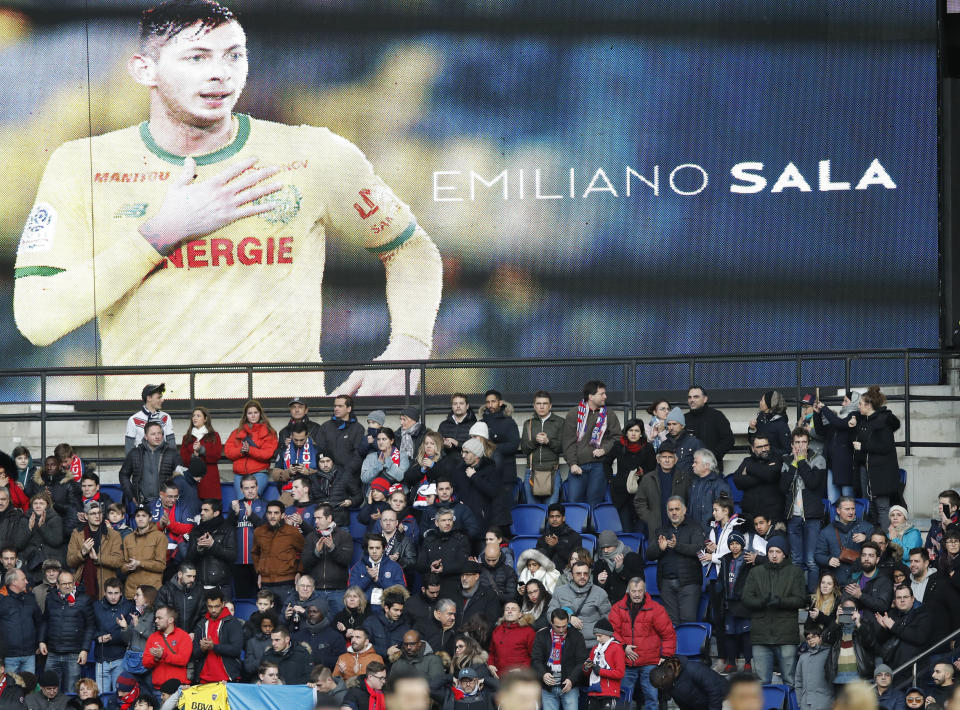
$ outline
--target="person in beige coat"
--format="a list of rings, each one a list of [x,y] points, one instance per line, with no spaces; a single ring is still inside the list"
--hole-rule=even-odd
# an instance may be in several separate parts
[[[162,579],[167,559],[167,537],[157,529],[146,507],[139,507],[134,515],[135,531],[123,540],[123,569],[128,575],[125,582],[124,595],[132,600],[139,585],[149,585],[158,589],[162,586]]]
[[[70,537],[67,553],[67,565],[75,570],[75,577],[78,583],[91,598],[98,599],[103,596],[105,581],[115,576],[123,563],[122,542],[120,534],[104,521],[104,511],[98,501],[90,501],[85,504],[86,523],[73,531]]]

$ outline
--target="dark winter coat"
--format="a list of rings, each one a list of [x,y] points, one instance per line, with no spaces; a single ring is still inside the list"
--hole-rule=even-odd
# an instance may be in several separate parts
[[[338,526],[347,527],[349,523],[349,509],[340,505],[346,500],[351,500],[351,507],[356,507],[362,500],[362,493],[359,478],[344,471],[340,466],[335,465],[328,474],[318,470],[316,474],[309,477],[311,501],[317,504],[326,503],[332,506],[333,518]]]
[[[723,702],[728,690],[728,683],[722,676],[714,671],[708,666],[698,661],[691,661],[680,656],[681,670],[668,694],[678,706],[679,710],[721,710]]]
[[[743,590],[743,604],[752,611],[751,640],[754,644],[776,645],[800,644],[797,617],[797,611],[808,604],[804,571],[791,563],[787,558],[777,564],[769,561],[751,571]]]
[[[91,660],[98,662],[111,662],[122,658],[127,648],[122,637],[123,631],[117,623],[117,618],[124,617],[129,624],[133,622],[129,615],[135,612],[135,606],[133,602],[121,597],[116,605],[110,605],[105,597],[93,603],[93,612],[96,626],[94,634],[95,639],[107,634],[111,634],[111,640],[105,644],[97,641],[94,646],[94,653]]]
[[[190,540],[185,559],[197,566],[197,585],[204,586],[225,587],[231,583],[233,576],[233,567],[237,554],[235,530],[221,514],[207,522],[199,522],[190,533]],[[202,548],[198,546],[197,541],[205,532],[209,532],[214,540],[213,546]]]
[[[456,488],[454,488],[456,499],[453,503],[443,503],[437,502],[432,505],[423,507],[420,514],[420,523],[421,535],[425,540],[429,531],[436,531],[435,517],[438,511],[443,508],[449,508],[453,510],[455,518],[453,529],[462,531],[472,541],[481,539],[485,531],[469,506],[463,500]]]
[[[280,677],[286,685],[302,685],[308,682],[312,666],[311,652],[299,644],[295,644],[291,642],[291,646],[285,651],[281,653],[274,651],[272,647],[267,649],[263,655],[263,661],[268,661],[277,664]]]
[[[713,502],[721,497],[731,497],[731,490],[718,471],[712,471],[707,476],[700,477],[695,474],[691,477],[691,483],[687,516],[697,521],[705,527],[713,520],[712,509]]]
[[[587,650],[583,635],[575,628],[568,626],[566,639],[562,647],[560,659],[560,672],[562,681],[570,680],[574,687],[580,685],[580,675],[582,671],[582,665],[587,659]],[[531,666],[540,678],[546,673],[550,671],[549,657],[552,649],[551,627],[536,632],[531,655]]]
[[[723,458],[733,447],[735,442],[730,423],[726,416],[719,410],[705,404],[701,408],[685,412],[685,429],[702,442],[704,447],[710,450],[716,457],[719,471],[722,475],[723,469]]]
[[[861,450],[854,452],[855,465],[866,467],[870,490],[863,493],[871,499],[879,496],[887,496],[900,492],[899,467],[894,439],[894,434],[900,427],[900,420],[887,407],[882,407],[866,418],[858,415],[854,441],[861,442]]]
[[[491,412],[488,408],[483,409],[481,421],[487,424],[489,435],[489,440],[496,446],[497,454],[503,459],[505,469],[512,474],[512,478],[501,480],[503,484],[512,483],[516,473],[513,457],[520,448],[520,432],[517,424],[513,417],[513,406],[509,403],[503,403],[497,412]]]
[[[826,513],[823,501],[827,496],[827,479],[826,462],[821,455],[809,452],[808,458],[798,461],[796,468],[793,464],[791,455],[783,456],[780,480],[780,489],[785,499],[781,518],[787,520],[791,517],[797,489],[801,480],[803,484],[802,497],[803,516],[805,520],[822,519]]]
[[[500,617],[502,607],[497,594],[494,590],[484,585],[480,585],[478,580],[475,593],[469,598],[465,597],[461,591],[452,598],[457,606],[457,613],[461,624],[472,617],[479,616],[490,624]]]
[[[325,616],[318,624],[312,624],[307,621],[301,623],[300,628],[292,634],[292,639],[295,644],[301,645],[305,643],[309,646],[312,652],[312,661],[314,665],[322,665],[327,668],[333,668],[345,647],[344,637],[331,623]]]
[[[745,519],[752,521],[753,517],[759,514],[772,521],[783,521],[784,501],[780,486],[782,459],[771,456],[765,459],[760,458],[752,454],[744,459],[732,475],[732,482],[743,494],[741,506]]]
[[[684,428],[677,437],[668,434],[667,439],[673,442],[676,448],[677,461],[675,469],[689,473],[692,473],[692,468],[694,460],[694,453],[700,449],[706,448],[704,444],[688,430]]]
[[[363,425],[353,418],[346,422],[333,418],[323,423],[319,428],[318,436],[315,441],[319,451],[329,454],[337,465],[353,477],[359,479],[360,471],[363,460],[363,452],[367,449],[366,431]]]
[[[627,492],[627,482],[628,474],[634,470],[640,470],[640,477],[656,468],[656,455],[650,442],[644,442],[638,451],[632,452],[628,450],[624,438],[620,437],[615,443],[608,457],[609,461],[616,463],[616,474],[610,480],[610,489],[611,501],[615,506],[620,507],[633,502],[635,494]]]
[[[452,481],[457,497],[467,505],[484,531],[493,520],[498,519],[498,510],[501,506],[500,501],[503,486],[498,479],[497,467],[493,460],[484,456],[474,467],[475,473],[469,477],[466,472],[468,466],[464,460],[460,461],[452,477]],[[501,518],[504,511],[500,510],[499,514]]]
[[[0,696],[0,710],[22,710],[26,707],[25,702],[25,697],[27,692],[20,681],[14,676],[7,674],[5,686]]]
[[[835,485],[840,486],[854,486],[853,453],[852,443],[855,432],[848,425],[849,420],[853,413],[843,417],[824,406],[820,412],[813,415],[814,432],[825,441],[824,452],[829,467],[832,472]]]
[[[837,519],[825,526],[819,533],[815,550],[815,561],[821,569],[829,569],[829,560],[835,557],[840,559],[841,546],[860,552],[860,544],[852,540],[853,535],[863,533],[868,540],[873,528],[868,522],[856,520],[851,523],[844,523]],[[838,585],[844,586],[851,580],[852,572],[852,565],[842,562],[839,566],[833,570]]]
[[[225,671],[231,680],[236,681],[242,677],[242,665],[241,658],[244,648],[244,640],[243,621],[225,611],[225,615],[221,618],[218,634],[218,641],[209,652],[202,650],[199,642],[208,636],[209,614],[205,613],[197,622],[192,630],[194,634],[193,648],[194,676],[199,681],[201,671],[206,661],[208,653],[213,653],[221,657]]]
[[[497,596],[501,605],[509,601],[515,601],[517,597],[517,590],[518,576],[512,565],[508,564],[506,557],[502,553],[494,566],[488,565],[483,555],[479,557],[481,572],[480,583],[489,587]]]
[[[624,556],[621,568],[611,570],[605,560],[598,554],[593,567],[593,579],[597,580],[599,574],[605,571],[609,574],[603,584],[596,582],[598,586],[602,587],[610,599],[621,599],[627,592],[627,586],[630,579],[644,576],[645,565],[643,560],[639,554],[629,550]]]
[[[141,491],[141,486],[144,470],[144,459],[147,445],[146,440],[142,442],[128,453],[119,472],[119,480],[124,496],[124,502],[145,503],[146,501]],[[176,447],[163,442],[160,446],[160,457],[158,485],[161,490],[163,486],[174,474],[175,469],[181,465],[180,455]]]
[[[43,491],[48,492],[53,502],[54,509],[61,518],[65,520],[71,511],[77,511],[82,496],[79,483],[75,480],[70,472],[64,474],[58,470],[51,479],[43,475],[42,469],[36,468],[32,476],[24,485],[24,493],[29,498]]]
[[[459,588],[459,576],[470,554],[470,543],[464,534],[454,529],[447,533],[443,533],[436,529],[428,533],[422,543],[418,557],[417,569],[424,574],[430,571],[431,563],[436,560],[442,560],[443,570],[440,574],[441,578],[441,595],[454,595]]]
[[[32,656],[36,653],[39,640],[38,633],[42,614],[34,594],[28,591],[18,594],[10,593],[0,596],[0,652],[6,657]]]
[[[22,512],[11,503],[6,510],[0,513],[0,547],[13,547],[19,552],[26,548],[30,534],[27,521]]]
[[[870,628],[874,631],[873,647],[879,650],[884,662],[892,668],[898,667],[931,645],[931,640],[940,635],[935,629],[939,622],[922,605],[904,613],[896,609],[889,610],[890,617],[894,619],[894,625],[889,630],[879,625]]]
[[[756,428],[751,438],[762,437],[767,438],[770,444],[772,457],[776,458],[791,453],[790,430],[786,414],[768,411],[759,413],[756,418],[757,423]]]
[[[393,646],[401,646],[403,637],[412,627],[408,618],[403,613],[397,621],[388,620],[382,609],[376,607],[362,625],[367,631],[369,640],[378,654],[387,660],[388,656],[388,649]],[[340,652],[344,652],[341,647]]]
[[[453,411],[449,413],[444,421],[439,424],[438,433],[445,439],[450,438],[455,440],[460,443],[457,447],[444,450],[450,454],[460,455],[462,444],[470,438],[469,431],[472,426],[478,421],[472,409],[469,409],[460,424],[455,421]]]
[[[702,550],[708,535],[699,522],[686,518],[676,527],[669,523],[654,532],[647,547],[646,556],[649,561],[658,561],[657,570],[657,584],[662,587],[664,571],[668,558],[673,558],[678,576],[678,581],[681,586],[694,585],[701,586],[703,577],[701,564],[697,556],[698,551]],[[674,548],[660,549],[657,539],[661,535],[669,539],[675,534],[678,542]]]
[[[648,534],[652,536],[664,523],[665,515],[662,502],[659,477],[660,466],[640,477],[634,503],[635,511],[638,518],[646,523],[648,530]],[[689,498],[689,492],[692,481],[692,474],[680,470],[675,466],[672,470],[670,497],[679,495],[686,502]]]
[[[546,526],[544,530],[544,534],[539,537],[535,548],[551,559],[558,570],[563,570],[567,565],[574,550],[582,546],[582,536],[565,522],[557,528]],[[552,548],[545,542],[545,538],[549,533],[558,537],[558,542]]]
[[[318,531],[311,532],[306,538],[302,552],[301,569],[313,578],[317,589],[346,589],[353,552],[353,541],[348,531],[338,526],[332,532],[334,546],[331,550],[325,546],[318,546],[322,536]]]
[[[715,607],[719,605],[723,612],[720,616],[725,618],[728,613],[738,617],[751,617],[751,611],[742,603],[743,591],[747,580],[755,566],[746,563],[742,554],[740,558],[741,565],[732,589],[726,584],[729,577],[732,560],[732,555],[728,554],[721,558],[720,571],[717,580],[719,595],[710,599]]]
[[[28,577],[32,573],[36,576],[40,575],[43,562],[51,558],[59,560],[62,564],[66,564],[67,543],[67,537],[62,518],[52,509],[48,507],[44,524],[35,523],[33,530],[29,529],[29,517],[27,517],[27,542],[20,555],[24,563],[24,568],[28,573]]]
[[[188,632],[192,631],[197,621],[205,609],[203,598],[203,589],[197,582],[188,590],[184,589],[175,576],[160,588],[156,597],[155,608],[158,609],[163,606],[169,606],[177,610],[176,626]]]
[[[47,645],[49,651],[56,653],[78,653],[82,650],[88,650],[94,637],[95,623],[91,598],[81,593],[76,593],[73,604],[57,593],[47,595],[44,613],[42,614],[38,633],[39,640]]]

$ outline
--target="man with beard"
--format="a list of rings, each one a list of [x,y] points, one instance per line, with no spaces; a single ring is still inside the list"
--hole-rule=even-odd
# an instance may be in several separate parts
[[[316,443],[308,435],[306,425],[300,421],[289,426],[288,443],[279,445],[269,473],[270,480],[277,482],[278,486],[282,491],[280,499],[285,505],[291,505],[292,499],[288,485],[291,480],[301,476],[311,479],[316,472],[318,455]]]
[[[766,520],[773,522],[782,520],[784,515],[784,496],[780,489],[780,481],[782,462],[771,455],[770,441],[764,436],[757,435],[750,444],[751,454],[743,460],[732,476],[732,482],[743,494],[741,509],[746,520],[751,520],[757,515],[763,515]]]
[[[547,610],[562,609],[568,613],[570,626],[580,631],[586,644],[590,645],[596,642],[593,627],[600,619],[605,617],[611,609],[611,602],[603,588],[592,583],[591,578],[591,566],[584,560],[579,560],[572,565],[572,580],[567,584],[557,587]]]
[[[465,622],[472,618],[477,616],[486,621],[490,622],[500,617],[501,605],[495,590],[485,585],[480,585],[480,565],[473,559],[466,561],[460,576],[461,590],[455,598],[457,605],[458,616]]]
[[[232,615],[224,603],[224,595],[217,587],[207,592],[206,599],[206,612],[193,629],[193,656],[196,678],[198,684],[235,681],[241,677],[241,656],[244,644],[243,622]]]
[[[367,670],[367,666],[373,662],[384,663],[384,659],[378,654],[369,640],[368,634],[365,628],[361,627],[355,630],[350,639],[350,644],[346,652],[340,655],[333,671],[334,676],[341,677],[346,681],[357,676],[363,675]]]
[[[557,569],[563,569],[567,564],[573,551],[582,546],[582,536],[565,523],[565,508],[563,504],[555,503],[547,507],[547,524],[542,535],[537,539],[536,548],[553,561]]]
[[[197,566],[198,584],[206,590],[218,589],[228,598],[232,574],[232,566],[236,558],[236,536],[233,528],[222,515],[222,502],[218,499],[207,499],[200,505],[200,521],[192,531],[187,554],[187,561]]]
[[[254,531],[254,547],[252,554],[260,588],[272,590],[282,600],[291,589],[298,569],[298,561],[304,545],[304,537],[296,526],[286,524],[283,520],[284,506],[278,501],[269,501],[266,512],[267,522]]]
[[[893,582],[878,566],[880,554],[879,549],[875,543],[869,541],[862,544],[860,555],[860,569],[859,578],[847,584],[843,591],[845,596],[854,599],[861,614],[862,624],[868,626],[876,626],[875,613],[883,613],[890,609],[894,593]],[[876,632],[875,627],[872,632]]]
[[[322,599],[317,601],[309,602],[306,608],[306,616],[292,636],[293,643],[299,645],[306,643],[311,648],[313,666],[321,665],[327,668],[332,668],[343,649],[344,643],[343,635],[332,626],[326,603]]]
[[[177,626],[191,633],[201,613],[203,594],[197,586],[197,570],[195,564],[188,562],[183,562],[180,566],[175,577],[162,586],[157,595],[156,602],[156,607],[166,606],[177,610]]]
[[[399,654],[403,636],[411,628],[404,613],[404,604],[408,593],[405,587],[398,585],[388,588],[384,591],[381,608],[373,608],[364,623],[364,627],[367,631],[369,639],[377,653],[385,659]]]
[[[440,596],[440,576],[434,573],[427,573],[422,576],[421,586],[418,593],[410,596],[405,603],[405,612],[411,620],[413,626],[421,628],[433,618],[434,607]]]
[[[838,584],[846,585],[852,577],[853,567],[851,563],[841,560],[842,551],[847,548],[858,552],[872,531],[872,526],[866,522],[857,520],[855,499],[843,496],[836,501],[836,518],[820,531],[815,551],[815,561],[821,569],[832,569]]]
[[[470,438],[469,430],[477,420],[475,415],[469,405],[467,395],[460,393],[454,393],[451,397],[451,410],[444,421],[438,426],[438,432],[443,438],[443,445],[445,454],[459,456],[462,444]]]
[[[362,498],[359,478],[350,475],[341,467],[336,465],[331,455],[325,452],[321,451],[317,453],[318,467],[316,474],[310,478],[310,497],[320,505],[327,504],[331,507],[333,518],[337,525],[343,527],[349,527],[349,509],[360,502]]]
[[[92,598],[98,598],[103,594],[105,582],[115,576],[123,561],[121,535],[103,521],[103,509],[98,501],[89,501],[84,508],[86,522],[71,533],[67,554],[67,564],[76,570],[80,588]]]

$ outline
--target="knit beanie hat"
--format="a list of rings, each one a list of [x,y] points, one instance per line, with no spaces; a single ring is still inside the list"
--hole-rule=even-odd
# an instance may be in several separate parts
[[[380,476],[372,481],[370,485],[371,489],[381,491],[384,495],[388,494],[391,484],[389,480],[384,477]]]
[[[728,545],[730,543],[736,542],[742,547],[746,547],[746,541],[745,537],[742,533],[738,532],[734,532],[729,535],[728,541]]]
[[[786,540],[787,539],[780,535],[775,535],[767,542],[767,549],[777,547],[786,554],[790,551]]]
[[[469,430],[469,437],[478,436],[489,440],[489,430],[487,424],[484,422],[475,422]]]
[[[415,421],[420,421],[420,411],[417,407],[409,406],[411,407],[406,407],[401,410],[401,415],[405,416]]]
[[[675,406],[668,414],[665,421],[669,423],[671,421],[680,423],[682,427],[685,426],[685,417],[680,408]]]
[[[613,628],[611,623],[607,617],[602,617],[594,624],[594,633],[602,633],[609,636],[613,636],[614,634]]]
[[[619,542],[619,540],[614,532],[610,530],[603,530],[598,537],[597,546],[601,549],[606,547],[617,546]]]
[[[479,440],[471,438],[462,445],[463,452],[472,454],[478,457],[482,457],[484,453],[484,446]]]
[[[384,411],[379,409],[371,412],[367,415],[366,419],[369,423],[369,421],[373,421],[379,424],[381,427],[385,425],[386,419],[386,415]]]

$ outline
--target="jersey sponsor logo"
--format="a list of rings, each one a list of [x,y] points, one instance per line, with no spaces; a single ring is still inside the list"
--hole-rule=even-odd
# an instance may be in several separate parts
[[[354,207],[360,215],[362,219],[367,219],[379,210],[379,205],[377,205],[371,197],[371,190],[366,188],[359,191],[359,195],[363,201],[366,209],[358,203],[354,203]]]
[[[94,174],[94,182],[99,183],[137,183],[163,181],[168,180],[171,174],[170,171],[153,171],[149,172],[99,172]]]
[[[275,193],[256,199],[253,204],[274,204],[272,211],[258,215],[259,217],[272,224],[287,224],[299,213],[302,201],[302,194],[295,185],[288,184]]]
[[[144,216],[148,207],[148,203],[129,203],[121,206],[114,215],[114,218],[138,218]]]
[[[170,265],[179,269],[185,266],[189,269],[240,265],[247,266],[256,265],[293,264],[292,251],[293,237],[288,236],[279,238],[269,237],[265,240],[255,237],[247,237],[236,242],[228,238],[201,239],[192,241],[170,253],[164,263],[163,269]]]
[[[53,206],[45,202],[38,202],[31,211],[26,221],[18,248],[18,253],[39,252],[49,251],[53,246],[53,240],[58,218],[57,213]]]

